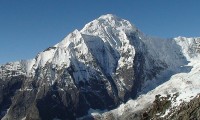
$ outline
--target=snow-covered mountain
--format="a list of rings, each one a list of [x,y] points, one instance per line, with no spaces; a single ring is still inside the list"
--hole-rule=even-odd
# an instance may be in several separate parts
[[[199,59],[200,51],[200,38],[189,38],[181,37],[170,39],[164,39],[151,37],[144,34],[128,21],[111,14],[107,14],[100,17],[85,25],[82,30],[75,30],[67,36],[59,43],[39,53],[34,59],[8,63],[4,65],[0,66],[0,110],[1,114],[0,118],[11,120],[16,119],[16,120],[25,119],[29,120],[42,119],[46,120],[55,119],[74,119],[78,118],[83,119],[91,115],[95,118],[99,118],[103,119],[108,114],[114,115],[113,119],[122,118],[127,115],[126,111],[129,110],[133,113],[137,112],[152,104],[155,96],[159,94],[165,96],[170,95],[179,94],[176,99],[166,111],[170,111],[184,102],[188,102],[200,93],[200,79],[199,75],[200,65]],[[102,114],[98,113],[94,110],[109,111]],[[164,112],[159,116],[162,117],[171,112]],[[169,97],[171,100],[173,97]]]

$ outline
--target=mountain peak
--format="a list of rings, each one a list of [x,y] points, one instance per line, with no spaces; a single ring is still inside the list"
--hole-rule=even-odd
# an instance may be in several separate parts
[[[111,14],[105,14],[107,15],[103,15],[98,18],[99,19],[106,19],[113,20],[111,19],[116,20],[123,20],[121,18],[115,15]]]
[[[85,26],[81,31],[81,33],[85,34],[89,34],[90,35],[95,32],[105,31],[109,32],[108,31],[118,32],[122,31],[126,33],[133,32],[137,31],[138,30],[132,23],[127,20],[123,19],[112,14],[105,14],[107,15],[103,15],[96,19],[92,21],[85,25]]]

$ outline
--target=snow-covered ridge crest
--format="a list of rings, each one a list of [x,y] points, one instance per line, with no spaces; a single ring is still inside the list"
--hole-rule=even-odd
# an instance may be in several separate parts
[[[179,46],[181,46],[182,50],[182,51],[186,57],[190,62],[191,59],[195,59],[200,57],[200,37],[192,38],[191,37],[189,38],[178,36],[180,37],[174,38],[174,39]]]
[[[53,47],[57,47],[64,48],[71,47],[73,46],[69,46],[71,42],[72,43],[78,43],[82,37],[81,33],[80,33],[76,28],[73,32],[68,35],[60,42]]]
[[[36,61],[36,65],[35,63],[36,68],[39,67],[44,67],[47,63],[51,63],[56,67],[61,68],[62,66],[69,67],[70,63],[70,59],[73,57],[75,57],[74,54],[74,50],[77,49],[83,53],[85,54],[89,52],[88,51],[86,45],[84,45],[84,41],[82,36],[80,32],[77,30],[75,30],[66,37],[59,43],[55,45],[49,49],[42,52],[37,56]]]

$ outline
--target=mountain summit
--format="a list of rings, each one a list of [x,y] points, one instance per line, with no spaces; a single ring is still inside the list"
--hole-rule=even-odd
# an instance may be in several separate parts
[[[130,99],[138,99],[139,102],[143,101],[145,105],[140,105],[140,109],[134,106],[138,111],[153,102],[153,98],[158,92],[154,92],[150,91],[159,88],[160,84],[165,87],[160,87],[160,91],[165,95],[169,95],[177,93],[181,95],[192,92],[192,97],[190,95],[181,97],[184,103],[184,98],[193,98],[200,92],[200,84],[196,75],[199,71],[198,64],[194,64],[194,62],[198,63],[199,53],[200,38],[188,38],[180,37],[167,40],[148,36],[139,31],[135,26],[128,21],[111,14],[107,14],[100,17],[85,25],[82,30],[75,30],[64,38],[61,42],[39,53],[34,59],[8,63],[4,65],[0,66],[0,110],[1,114],[0,118],[4,120],[22,120],[47,120],[60,119],[64,120],[68,119],[72,120],[77,118],[84,119],[84,116],[95,115],[90,112],[94,110],[108,111],[117,107],[121,104],[126,102],[130,104]],[[183,92],[184,87],[178,90],[175,83],[171,80],[174,75],[188,73],[189,75],[191,70],[194,74],[196,87],[189,84],[185,85],[188,90]],[[145,101],[141,94],[145,94],[150,101]],[[188,78],[186,82],[193,82]],[[137,100],[131,103],[137,104]],[[121,116],[115,112],[115,116]],[[175,106],[180,104],[174,102]],[[118,109],[124,109],[122,106]]]

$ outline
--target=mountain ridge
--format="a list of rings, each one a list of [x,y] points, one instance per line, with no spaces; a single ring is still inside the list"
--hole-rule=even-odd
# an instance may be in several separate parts
[[[171,76],[181,73],[186,73],[190,72],[192,68],[186,65],[196,60],[199,58],[199,52],[200,38],[189,38],[179,37],[168,40],[157,38],[153,38],[146,35],[141,32],[133,25],[128,21],[111,14],[107,14],[100,17],[85,25],[85,27],[81,30],[75,30],[64,38],[61,42],[41,52],[32,60],[15,62],[8,63],[0,67],[0,85],[6,87],[1,87],[0,92],[5,93],[0,96],[0,105],[6,104],[0,109],[2,116],[6,119],[52,119],[56,118],[63,119],[74,119],[86,115],[90,109],[110,110],[115,108],[122,103],[126,102],[131,98],[135,99],[140,95],[153,90],[163,83],[169,80]],[[53,104],[56,108],[51,108]],[[161,78],[166,76],[166,79]],[[52,114],[49,116],[46,114]]]

